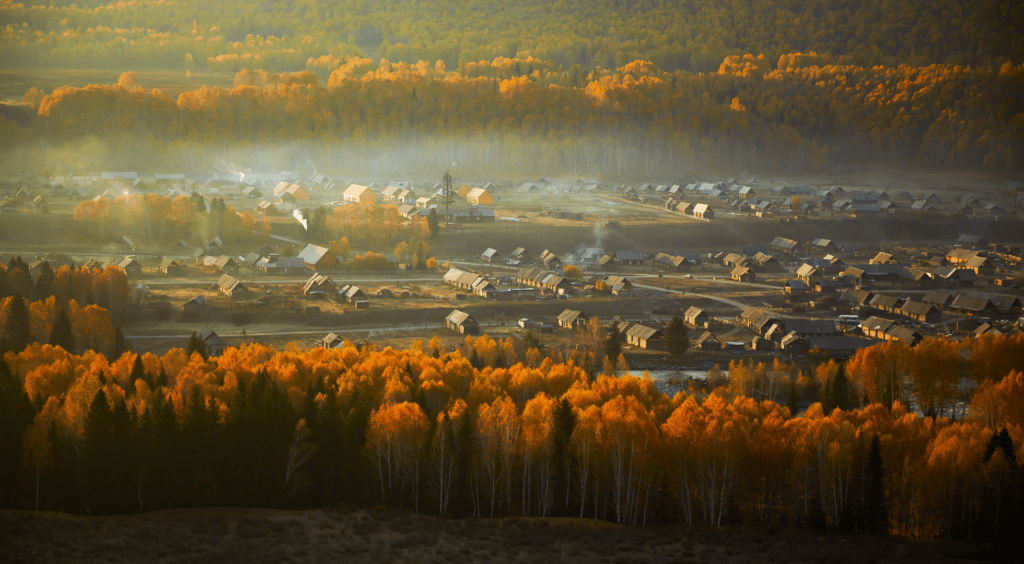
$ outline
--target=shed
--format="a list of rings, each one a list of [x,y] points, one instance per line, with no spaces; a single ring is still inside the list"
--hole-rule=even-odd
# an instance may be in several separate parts
[[[705,351],[720,350],[722,347],[721,341],[709,331],[705,331],[696,341],[694,346],[696,349]]]
[[[584,326],[587,322],[588,318],[582,311],[565,309],[557,318],[558,324],[562,327],[572,329]]]
[[[479,334],[479,325],[468,313],[458,310],[454,310],[445,318],[446,327],[460,334],[471,335]]]
[[[205,326],[200,329],[199,336],[206,345],[208,355],[211,357],[218,357],[223,354],[227,344],[226,341],[215,332],[208,327]]]
[[[660,329],[639,324],[635,324],[627,331],[627,343],[640,348],[655,350],[664,350],[665,346],[664,339],[664,334]]]

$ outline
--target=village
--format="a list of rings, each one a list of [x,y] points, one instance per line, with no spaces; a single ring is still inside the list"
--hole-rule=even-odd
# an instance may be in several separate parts
[[[1024,191],[918,191],[795,185],[760,180],[664,184],[608,185],[589,179],[452,183],[329,178],[314,171],[265,174],[235,168],[202,175],[107,172],[91,177],[41,178],[29,175],[0,183],[0,227],[4,229],[3,262],[22,255],[36,276],[45,261],[52,269],[113,266],[125,273],[132,287],[132,323],[124,329],[134,350],[162,351],[185,346],[191,332],[201,336],[212,356],[247,342],[333,348],[345,342],[401,347],[440,334],[451,349],[467,337],[484,333],[521,340],[529,332],[554,349],[578,346],[578,335],[593,317],[618,330],[631,368],[698,367],[705,369],[737,357],[842,358],[882,340],[901,340],[912,346],[927,338],[958,339],[1023,330],[1020,222]],[[58,239],[80,202],[125,199],[133,194],[223,200],[235,210],[266,221],[270,231],[241,238],[183,238],[172,244],[112,233],[92,247]],[[445,227],[433,242],[436,267],[413,266],[384,248],[370,249],[384,257],[378,268],[355,271],[348,260],[308,236],[310,209],[391,205],[406,222],[431,217]],[[677,316],[689,327],[690,350],[682,360],[665,352],[665,325]],[[49,235],[24,236],[19,225],[49,224]],[[979,232],[951,233],[957,226],[977,227]],[[874,235],[871,229],[888,229],[892,238]]]

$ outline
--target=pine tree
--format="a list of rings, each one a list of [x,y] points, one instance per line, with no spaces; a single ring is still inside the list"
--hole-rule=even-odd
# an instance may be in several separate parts
[[[112,490],[110,466],[114,455],[113,441],[114,429],[113,417],[106,396],[102,388],[96,394],[90,406],[84,426],[81,451],[82,463],[79,486],[79,491],[89,513],[104,514],[110,510],[114,492]]]
[[[564,500],[564,509],[568,512],[570,489],[570,473],[571,457],[569,451],[570,442],[577,423],[577,418],[571,405],[566,398],[562,398],[557,405],[553,414],[553,428],[552,439],[554,446],[552,461],[552,471],[554,475],[554,483],[555,507],[559,507],[559,502]]]
[[[689,338],[687,329],[684,321],[679,317],[675,315],[666,328],[665,333],[665,345],[667,350],[671,355],[680,356],[684,354],[689,347]]]
[[[845,373],[845,364],[840,364],[832,385],[831,394],[834,406],[844,411],[849,410],[849,381]]]
[[[438,216],[436,208],[431,208],[427,218],[431,239],[437,236],[439,232],[439,225]]]
[[[869,531],[877,533],[885,533],[888,528],[888,507],[884,481],[884,470],[880,447],[880,439],[876,433],[871,444],[867,467],[868,489],[867,493],[868,501],[866,526]]]
[[[135,381],[140,380],[147,381],[147,374],[144,366],[141,360],[141,355],[136,354],[129,380],[130,385],[127,391],[130,393],[134,391],[135,387]]]
[[[35,282],[34,289],[35,300],[44,300],[52,295],[52,284],[55,277],[54,271],[48,261],[44,261],[40,267],[40,270]]]
[[[22,460],[23,444],[22,439],[26,429],[31,425],[35,416],[35,408],[20,381],[10,370],[5,361],[0,356],[0,461],[4,461],[0,466],[0,508],[18,508],[22,492],[17,479],[18,462]]]
[[[68,352],[73,354],[76,352],[75,347],[75,339],[72,326],[69,318],[65,310],[61,309],[51,331],[48,341],[50,345],[55,347],[59,346]]]
[[[120,327],[115,327],[113,343],[111,351],[111,359],[114,360],[118,359],[126,353],[130,351],[130,347]]]
[[[0,345],[0,353],[9,352],[21,353],[32,341],[30,330],[30,317],[28,308],[23,297],[18,293],[6,300],[7,316],[2,341]]]
[[[190,337],[185,350],[187,356],[191,357],[193,353],[199,353],[204,360],[209,359],[208,350],[205,341],[199,337],[197,333],[193,332]]]
[[[621,353],[621,334],[616,324],[612,324],[611,329],[608,334],[608,336],[604,343],[604,356],[614,362]]]
[[[787,405],[791,416],[796,416],[798,409],[798,402],[797,383],[795,378],[791,378],[789,381],[789,385],[787,399]]]

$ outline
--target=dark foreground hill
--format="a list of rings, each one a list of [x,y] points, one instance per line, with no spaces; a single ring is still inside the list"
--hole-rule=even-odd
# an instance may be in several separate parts
[[[440,562],[578,562],[582,563],[657,562],[967,562],[992,561],[997,555],[990,546],[966,542],[916,542],[857,534],[826,534],[762,527],[692,530],[680,527],[630,528],[584,519],[505,519],[449,520],[398,511],[337,509],[296,511],[234,508],[209,508],[152,512],[134,516],[74,516],[58,513],[0,511],[0,562],[145,562],[152,564],[179,562]]]

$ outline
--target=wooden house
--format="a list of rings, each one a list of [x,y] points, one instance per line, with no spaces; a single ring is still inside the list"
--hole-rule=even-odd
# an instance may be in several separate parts
[[[696,204],[693,209],[693,216],[697,218],[708,219],[712,219],[715,217],[713,211],[708,204],[700,203],[702,204]]]
[[[588,320],[587,315],[580,311],[567,309],[560,314],[557,319],[559,325],[564,328],[573,329],[585,326]]]
[[[205,297],[201,295],[197,295],[183,304],[183,312],[187,317],[196,318],[201,318],[206,301]]]
[[[447,328],[460,334],[467,335],[475,335],[479,333],[479,325],[468,313],[458,310],[454,310],[445,318],[445,323]]]
[[[126,256],[114,265],[119,270],[124,272],[126,277],[135,277],[140,275],[142,271],[142,267],[136,260],[134,256]]]
[[[299,258],[303,259],[307,269],[312,270],[333,270],[337,268],[339,264],[338,260],[327,248],[312,244],[308,244],[301,252],[296,255]]]
[[[684,322],[694,327],[699,327],[706,328],[710,321],[710,317],[704,309],[696,306],[690,306],[684,313]]]
[[[488,248],[481,254],[481,259],[489,263],[501,262],[502,255],[496,249],[492,248]]]
[[[486,189],[480,188],[474,188],[468,192],[465,196],[468,203],[476,205],[484,205],[493,204],[494,200],[492,195]]]
[[[176,259],[166,258],[160,263],[159,270],[160,272],[167,275],[180,275],[181,271],[181,264]]]
[[[368,186],[352,184],[343,192],[343,201],[351,203],[362,204],[373,204],[376,200],[376,196]]]
[[[694,348],[704,351],[714,351],[721,350],[722,346],[722,342],[709,331],[705,331],[695,342]]]
[[[731,279],[735,281],[746,282],[754,282],[756,278],[755,274],[749,267],[743,266],[737,266],[730,272]]]
[[[207,354],[211,357],[217,357],[222,356],[227,345],[226,341],[215,332],[208,327],[205,326],[200,329],[199,336],[206,344]]]
[[[627,331],[627,343],[639,348],[655,350],[664,350],[665,346],[665,341],[664,334],[660,329],[639,324],[635,324]]]
[[[228,274],[223,274],[218,280],[217,284],[220,292],[231,298],[243,298],[248,297],[250,292],[247,287],[234,277]]]

